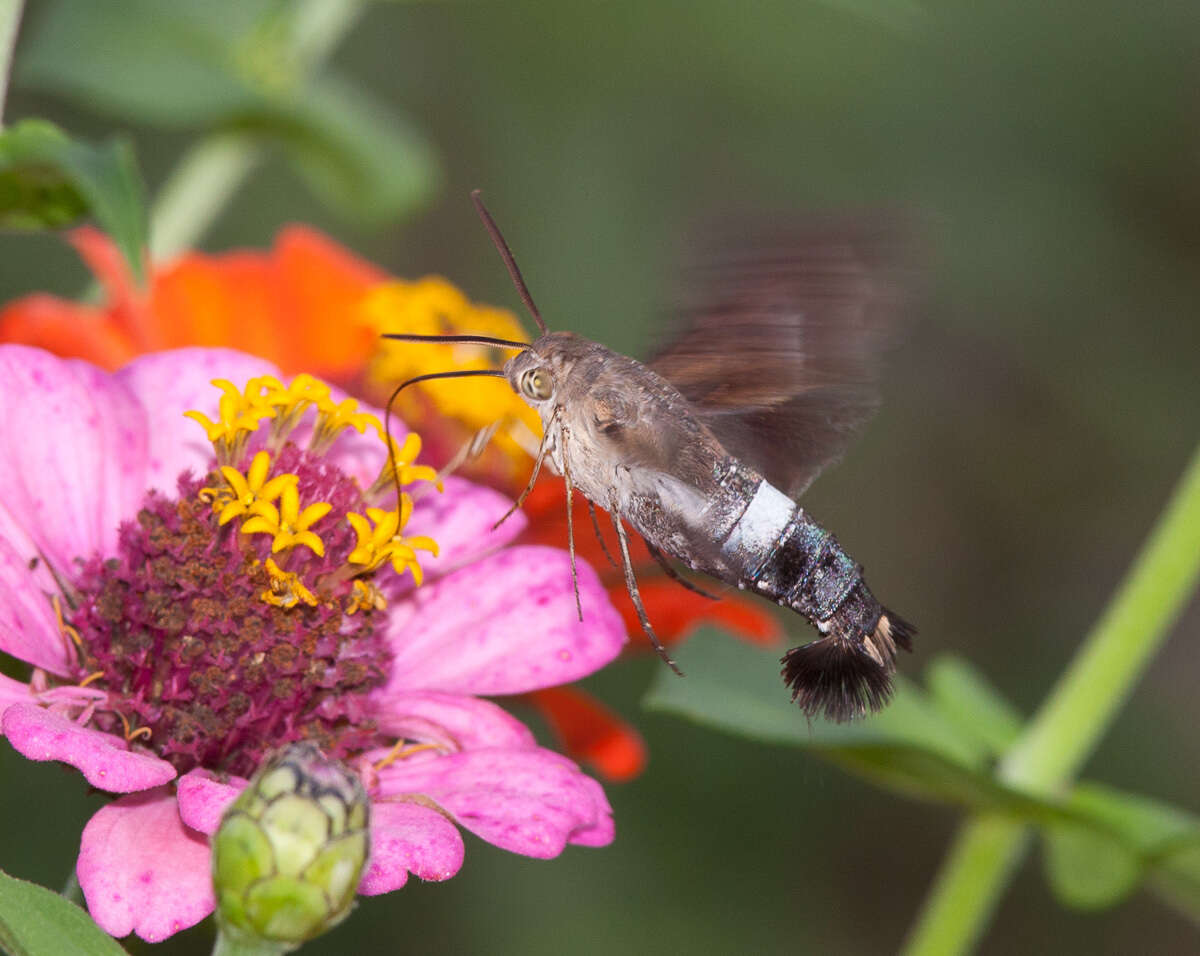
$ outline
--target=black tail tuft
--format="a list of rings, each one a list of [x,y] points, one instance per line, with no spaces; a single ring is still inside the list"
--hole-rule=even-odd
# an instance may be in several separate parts
[[[892,690],[890,659],[884,664],[843,637],[832,635],[815,642],[789,650],[782,660],[782,676],[793,692],[792,700],[799,705],[809,718],[820,715],[837,722],[843,722],[883,708],[890,698]],[[908,639],[912,628],[905,625],[900,634],[904,640]],[[893,636],[900,619],[893,619]]]
[[[889,629],[888,635],[896,646],[911,653],[913,639],[918,632],[916,627],[890,610],[885,609],[883,619],[887,621]]]

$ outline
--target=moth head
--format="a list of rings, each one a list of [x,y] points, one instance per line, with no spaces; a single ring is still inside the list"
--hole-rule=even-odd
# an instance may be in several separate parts
[[[550,363],[544,356],[533,350],[525,350],[510,359],[504,369],[505,374],[515,392],[532,407],[537,409],[553,400],[556,389],[556,377]]]

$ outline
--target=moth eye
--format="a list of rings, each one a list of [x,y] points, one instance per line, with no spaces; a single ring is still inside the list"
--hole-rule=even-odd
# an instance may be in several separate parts
[[[544,368],[529,369],[521,376],[520,385],[522,392],[527,396],[536,400],[546,400],[550,398],[552,393],[552,385],[550,376]]]

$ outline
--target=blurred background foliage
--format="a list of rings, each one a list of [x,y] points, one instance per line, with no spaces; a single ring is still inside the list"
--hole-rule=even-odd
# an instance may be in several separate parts
[[[264,247],[284,222],[309,221],[401,277],[441,272],[477,299],[513,304],[509,282],[466,198],[482,186],[547,320],[639,355],[655,340],[680,234],[714,209],[914,209],[928,224],[929,272],[910,335],[889,361],[883,410],[844,462],[816,483],[804,502],[865,565],[874,588],[922,629],[905,672],[987,711],[982,740],[945,739],[945,754],[987,769],[1016,723],[1040,703],[1103,608],[1182,470],[1200,431],[1200,128],[1197,99],[1200,29],[1191,3],[1057,2],[716,2],[301,4],[264,0],[45,2],[27,4],[5,118],[44,117],[97,146],[86,164],[44,136],[26,148],[51,152],[83,205],[97,168],[137,203],[127,172],[132,143],[153,208],[151,240],[167,252],[194,235],[200,248]],[[682,647],[686,689],[649,660],[620,663],[588,682],[604,698],[636,718],[651,747],[649,770],[632,784],[610,787],[619,840],[606,851],[574,849],[553,863],[524,860],[470,840],[466,867],[454,880],[364,901],[352,920],[306,949],[518,953],[696,952],[885,953],[899,948],[954,833],[960,811],[884,792],[815,755],[846,741],[788,711],[789,732],[724,737],[676,714],[720,724],[734,693],[701,675],[737,671],[718,640]],[[1195,926],[1150,893],[1112,894],[1114,857],[1067,833],[1052,843],[1050,872],[1108,871],[1099,891],[1044,878],[1041,850],[1025,862],[978,951],[1195,953]],[[1194,600],[1084,771],[1087,778],[1196,811],[1200,786],[1194,647],[1200,616]],[[0,747],[0,856],[9,872],[57,888],[72,867],[81,827],[98,804],[72,772],[22,761]],[[73,295],[89,283],[73,252],[52,234],[0,233],[0,299],[39,289]],[[218,175],[201,194],[171,191],[194,163]],[[208,952],[204,926],[166,943],[163,952]],[[928,662],[950,651],[974,668],[944,661],[927,676]],[[768,665],[762,695],[785,699]],[[650,684],[655,710],[637,711]],[[1103,805],[1107,789],[1076,796]],[[794,644],[810,635],[793,617]],[[227,206],[210,202],[235,182]]]

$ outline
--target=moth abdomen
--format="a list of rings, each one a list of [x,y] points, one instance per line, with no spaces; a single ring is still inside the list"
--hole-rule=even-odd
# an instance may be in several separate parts
[[[715,503],[723,505],[714,511],[737,514],[724,531],[722,558],[739,587],[753,590],[804,615],[824,635],[819,640],[790,650],[783,659],[782,675],[793,692],[793,700],[810,716],[821,715],[841,722],[882,708],[890,698],[897,646],[909,650],[916,629],[877,602],[863,579],[861,567],[841,547],[832,534],[812,519],[800,506],[744,466],[726,463],[722,469],[731,480],[723,480]],[[741,496],[740,510],[722,500]]]

